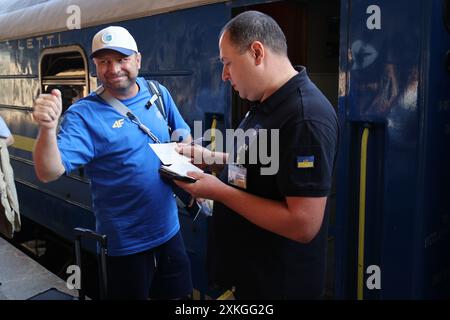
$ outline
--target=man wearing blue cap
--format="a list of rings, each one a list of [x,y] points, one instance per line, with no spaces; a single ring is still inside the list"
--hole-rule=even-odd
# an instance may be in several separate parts
[[[65,173],[69,173],[82,165],[91,181],[93,205],[97,232],[108,235],[107,271],[108,275],[108,299],[146,299],[150,297],[170,299],[186,297],[192,292],[190,265],[179,229],[178,212],[170,184],[161,179],[158,170],[161,163],[148,144],[170,141],[168,126],[174,129],[184,141],[190,142],[190,129],[181,116],[166,87],[159,86],[167,117],[167,122],[156,107],[148,107],[152,96],[145,79],[137,76],[141,65],[141,57],[134,39],[124,27],[111,26],[100,31],[93,37],[91,57],[96,65],[97,76],[103,87],[103,93],[99,90],[76,102],[66,111],[58,133],[57,128],[62,109],[60,90],[54,90],[49,94],[41,94],[35,101],[33,116],[39,125],[39,132],[34,151],[35,170],[39,179],[45,182],[53,181]],[[148,128],[151,134],[144,132],[128,117],[111,104],[112,98],[128,108],[137,119]]]

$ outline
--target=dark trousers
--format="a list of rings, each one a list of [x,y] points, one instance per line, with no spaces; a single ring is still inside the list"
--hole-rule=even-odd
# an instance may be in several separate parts
[[[184,298],[192,293],[192,286],[190,262],[186,252],[182,236],[180,231],[165,243],[155,248],[134,254],[125,256],[107,256],[108,291],[107,294],[108,299],[128,299],[145,300],[149,298],[160,299],[171,299]]]

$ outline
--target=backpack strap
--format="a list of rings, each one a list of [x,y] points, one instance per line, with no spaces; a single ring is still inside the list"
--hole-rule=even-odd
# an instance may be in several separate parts
[[[159,90],[159,84],[157,81],[153,80],[146,80],[146,83],[150,92],[152,96],[149,102],[148,109],[151,105],[155,104],[161,114],[166,122],[169,131],[169,135],[170,137],[172,133],[172,129],[170,126],[168,122],[167,114],[165,108],[164,102],[163,101],[162,96]]]

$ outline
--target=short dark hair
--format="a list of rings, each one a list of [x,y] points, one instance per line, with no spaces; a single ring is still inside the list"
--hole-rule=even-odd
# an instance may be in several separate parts
[[[263,13],[256,11],[247,11],[238,15],[228,22],[222,29],[220,33],[220,37],[226,32],[228,32],[231,41],[239,50],[242,53],[249,49],[250,45],[255,41],[259,41],[269,48],[275,53],[287,56],[287,47],[286,38],[283,32],[275,20],[271,17]]]

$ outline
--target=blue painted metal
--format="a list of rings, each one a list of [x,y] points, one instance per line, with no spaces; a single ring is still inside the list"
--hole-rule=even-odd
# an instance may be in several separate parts
[[[449,297],[449,244],[448,201],[444,198],[450,189],[442,182],[449,176],[448,159],[449,134],[446,130],[448,123],[448,104],[450,89],[450,80],[444,64],[445,53],[450,47],[450,38],[443,25],[441,1],[376,1],[381,10],[381,30],[369,30],[366,23],[370,15],[365,11],[374,1],[342,1],[342,13],[341,42],[341,73],[346,76],[346,92],[339,99],[339,115],[343,128],[343,142],[339,160],[337,224],[337,237],[336,296],[340,298],[355,298],[356,286],[356,265],[359,176],[359,148],[363,125],[369,125],[371,129],[369,136],[365,255],[365,269],[370,265],[378,265],[381,269],[381,290],[364,290],[365,298],[424,298]]]
[[[348,54],[349,46],[348,42],[350,7],[349,1],[341,1],[340,16],[340,24],[339,77],[338,112],[339,121],[341,126],[339,152],[336,164],[337,189],[350,190],[348,177],[347,179],[350,148],[350,144],[346,143],[350,138],[350,129],[346,122],[346,111],[348,108],[348,103],[347,94],[349,78],[349,67]],[[330,231],[336,240],[335,243],[335,266],[334,295],[339,298],[347,298],[348,282],[353,275],[348,273],[349,266],[347,261],[349,261],[349,240],[344,236],[349,234],[348,222],[348,197],[344,197],[337,193],[335,224],[330,226]]]
[[[337,199],[336,222],[329,232],[335,239],[335,298],[354,298],[356,294],[356,262],[358,213],[359,147],[363,126],[370,126],[369,144],[365,257],[366,265],[379,265],[381,269],[381,290],[364,290],[364,296],[369,299],[448,297],[450,273],[449,260],[449,202],[445,200],[449,192],[449,146],[450,76],[444,67],[445,55],[450,48],[450,36],[443,26],[441,0],[379,0],[375,2],[366,0],[341,0],[339,84],[339,117],[342,127],[341,143],[337,172]],[[240,0],[177,11],[118,23],[129,29],[136,39],[143,58],[141,75],[158,80],[166,85],[190,126],[198,119],[211,124],[213,115],[219,115],[221,129],[231,128],[231,98],[229,85],[221,82],[221,65],[218,60],[217,37],[222,26],[230,19],[235,8],[269,1]],[[38,60],[42,49],[54,45],[78,45],[88,53],[93,35],[104,26],[95,26],[87,28],[0,42],[0,90],[9,94],[0,94],[0,112],[13,132],[31,138],[37,136],[37,126],[31,122],[30,112],[33,97],[38,93]],[[73,227],[78,226],[93,228],[94,218],[91,208],[88,181],[70,175],[50,184],[41,184],[33,173],[31,152],[10,148],[23,214],[71,240]],[[182,210],[180,216],[182,231],[191,259],[195,287],[203,294],[208,294],[205,268],[207,219],[203,217],[193,223]],[[369,15],[365,10],[374,3],[381,8],[381,30],[368,30],[366,23]],[[93,64],[89,61],[89,73],[95,77]]]
[[[413,289],[415,294],[433,298],[440,297],[449,297],[450,267],[450,212],[450,204],[448,197],[450,190],[448,182],[450,178],[450,154],[449,150],[450,140],[450,73],[445,63],[447,54],[450,49],[450,35],[445,28],[442,19],[442,1],[434,1],[429,6],[431,10],[429,25],[430,29],[428,47],[428,59],[424,59],[422,70],[427,70],[427,80],[424,84],[424,101],[427,106],[424,110],[423,129],[423,140],[421,154],[421,167],[423,174],[423,191],[423,215],[418,223],[422,226],[423,242],[419,243],[424,249],[417,258],[420,269],[426,276],[423,283]]]

